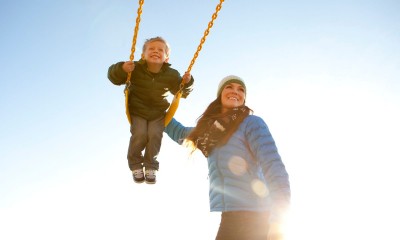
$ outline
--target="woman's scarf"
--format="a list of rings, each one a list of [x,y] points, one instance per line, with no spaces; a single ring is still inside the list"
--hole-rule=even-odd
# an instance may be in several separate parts
[[[232,133],[237,129],[232,129],[233,127],[237,128],[244,118],[248,116],[250,111],[248,107],[245,106],[237,108],[234,108],[219,118],[215,119],[215,118],[208,120],[208,129],[201,135],[196,139],[195,143],[197,148],[202,152],[205,157],[208,157],[214,148],[224,142],[224,137],[226,137],[227,133]]]

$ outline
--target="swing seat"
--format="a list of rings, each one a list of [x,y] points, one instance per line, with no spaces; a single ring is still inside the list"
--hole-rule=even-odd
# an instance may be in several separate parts
[[[165,126],[167,126],[172,119],[176,112],[179,106],[181,95],[182,97],[182,92],[180,89],[174,96],[174,97],[168,110],[165,117]],[[129,124],[131,124],[132,123],[129,108],[129,85],[126,85],[124,92],[125,98],[125,108],[126,114]]]
[[[165,126],[167,126],[172,119],[174,115],[178,108],[181,96],[182,96],[182,91],[178,91],[174,96],[174,97],[168,110],[165,117]]]
[[[127,84],[124,91],[125,99],[125,104],[126,114],[129,124],[133,123],[131,122],[131,118],[129,110],[129,88]]]

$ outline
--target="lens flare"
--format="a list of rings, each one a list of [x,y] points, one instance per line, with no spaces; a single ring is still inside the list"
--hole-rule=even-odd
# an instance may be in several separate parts
[[[229,161],[228,166],[231,172],[235,174],[236,175],[240,176],[244,174],[245,173],[247,169],[247,165],[246,161],[242,158],[238,157],[234,156],[236,157],[232,157]]]
[[[251,184],[252,188],[253,191],[259,196],[263,198],[267,196],[269,193],[269,191],[265,184],[260,180],[258,179],[254,179]]]

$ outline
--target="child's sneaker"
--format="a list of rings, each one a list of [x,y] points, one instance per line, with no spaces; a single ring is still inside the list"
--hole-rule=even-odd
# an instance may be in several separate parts
[[[133,179],[135,183],[143,183],[145,179],[143,169],[141,168],[139,169],[137,169],[132,171]]]
[[[156,182],[156,170],[152,169],[148,169],[148,171],[146,168],[145,173],[145,179],[146,183],[151,184],[155,184]]]

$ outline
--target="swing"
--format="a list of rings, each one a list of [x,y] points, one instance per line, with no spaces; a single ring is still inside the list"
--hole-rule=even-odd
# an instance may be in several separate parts
[[[218,4],[214,13],[212,16],[212,20],[208,23],[207,29],[206,29],[194,55],[186,72],[190,73],[193,66],[198,56],[199,52],[200,52],[208,34],[213,25],[214,20],[216,19],[224,1],[225,0],[220,0],[220,3]],[[167,112],[165,118],[165,126],[167,126],[172,119],[179,105],[179,102],[182,95],[182,92],[184,85],[183,79],[180,85],[180,87],[178,91],[175,95]],[[137,35],[141,18],[140,17],[142,12],[142,8],[145,0],[139,0],[139,6],[137,12],[136,24],[135,25],[130,57],[130,61],[133,61],[136,43]],[[126,114],[129,122],[131,125],[131,119],[128,106],[129,100],[128,100],[131,75],[130,71],[127,76],[124,93],[125,95],[125,100]]]

